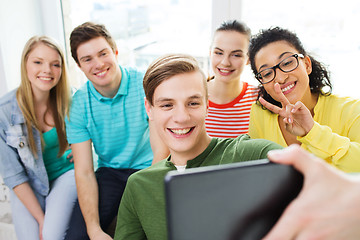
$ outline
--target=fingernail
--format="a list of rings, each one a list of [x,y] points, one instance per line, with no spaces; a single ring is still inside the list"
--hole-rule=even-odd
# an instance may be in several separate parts
[[[269,156],[274,157],[275,155],[275,157],[280,154],[280,151],[282,150],[271,150],[266,154]]]

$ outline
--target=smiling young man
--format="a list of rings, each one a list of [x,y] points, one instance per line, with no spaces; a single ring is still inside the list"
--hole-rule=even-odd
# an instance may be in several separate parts
[[[154,123],[154,128],[162,140],[167,146],[170,151],[170,156],[148,168],[140,171],[130,176],[119,209],[115,239],[152,239],[156,240],[167,239],[164,184],[164,177],[169,171],[178,169],[180,171],[189,168],[253,160],[265,158],[268,150],[282,148],[278,145],[266,140],[250,140],[249,135],[242,135],[234,139],[226,139],[212,138],[206,133],[205,122],[208,106],[208,97],[206,78],[195,59],[187,55],[168,55],[160,58],[150,65],[145,75],[143,84],[146,97],[145,103],[150,122]]]
[[[144,104],[144,92],[142,86],[143,74],[135,69],[118,66],[117,59],[118,51],[114,41],[103,25],[86,22],[73,30],[70,37],[71,52],[74,59],[89,80],[74,95],[67,128],[67,134],[68,140],[72,147],[75,165],[75,173],[78,195],[78,202],[75,206],[66,239],[112,239],[105,231],[115,218],[127,179],[132,173],[151,165],[154,155],[150,146],[150,128]],[[155,136],[151,133],[154,149],[166,151]],[[92,152],[92,145],[98,156],[98,169],[94,172]],[[166,156],[159,154],[161,159]]]

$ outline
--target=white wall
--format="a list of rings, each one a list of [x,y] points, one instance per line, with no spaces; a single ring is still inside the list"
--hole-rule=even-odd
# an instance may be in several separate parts
[[[0,29],[2,29],[2,35],[0,39],[0,58],[3,63],[5,79],[1,77],[0,82],[2,86],[5,85],[7,91],[16,88],[20,81],[20,61],[22,49],[27,39],[36,34],[41,34],[42,31],[41,26],[38,2],[37,0],[15,0],[11,1],[0,1]]]
[[[220,24],[225,21],[231,19],[235,19],[240,20],[242,16],[241,17],[241,12],[242,0],[212,0],[212,21],[211,30],[212,34]]]
[[[7,86],[7,82],[5,80],[5,71],[3,61],[1,49],[1,42],[0,45],[0,85],[1,83],[0,92],[0,96],[4,95],[7,91],[8,87]]]

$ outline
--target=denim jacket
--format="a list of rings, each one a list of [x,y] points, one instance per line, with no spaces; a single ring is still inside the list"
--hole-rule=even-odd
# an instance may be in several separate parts
[[[48,195],[49,189],[49,183],[47,174],[43,160],[40,134],[37,130],[33,128],[33,134],[37,149],[38,158],[36,160],[27,141],[27,132],[24,117],[18,105],[16,97],[16,90],[13,90],[0,99],[0,173],[3,178],[6,185],[11,189],[20,184],[27,182],[29,183],[33,190],[44,196]]]

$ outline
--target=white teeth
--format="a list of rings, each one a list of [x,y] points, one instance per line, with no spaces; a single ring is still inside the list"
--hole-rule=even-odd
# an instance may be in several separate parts
[[[232,71],[229,70],[219,69],[219,71],[223,73],[228,73]]]
[[[280,90],[283,92],[287,91],[294,87],[295,85],[295,83],[294,83]]]
[[[99,73],[96,73],[96,76],[101,77],[106,73],[106,70]]]
[[[49,77],[38,77],[39,80],[48,81],[49,81],[53,78]]]
[[[188,128],[184,129],[171,129],[172,132],[178,135],[184,135],[188,133],[191,129],[192,128]]]

